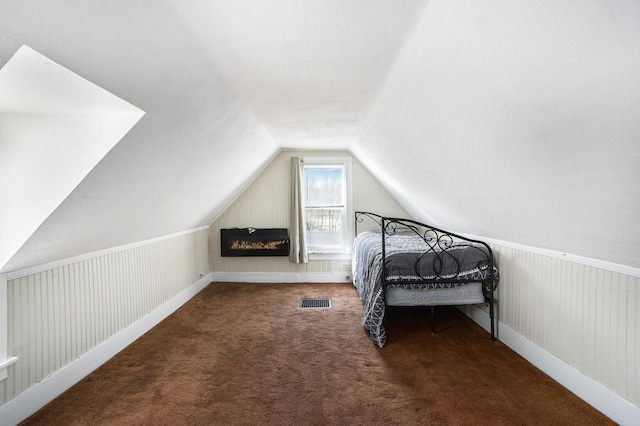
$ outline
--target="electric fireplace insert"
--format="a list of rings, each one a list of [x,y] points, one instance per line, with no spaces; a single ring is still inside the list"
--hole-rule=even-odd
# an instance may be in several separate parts
[[[253,228],[233,228],[220,230],[221,252],[221,256],[226,257],[269,256],[288,256],[289,252],[289,238],[288,229],[284,228]]]

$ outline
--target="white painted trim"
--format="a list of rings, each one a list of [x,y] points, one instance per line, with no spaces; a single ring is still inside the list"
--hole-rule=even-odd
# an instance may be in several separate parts
[[[0,426],[14,426],[27,418],[99,367],[174,312],[202,290],[213,280],[211,272],[157,308],[74,361],[44,379],[39,383],[0,406]]]
[[[538,248],[515,243],[467,234],[460,234],[459,235],[469,238],[483,241],[488,244],[493,244],[518,250],[559,259],[614,272],[636,277],[640,277],[640,268],[637,268],[629,266],[581,256],[548,249]]]
[[[627,399],[619,395],[550,352],[541,347],[507,325],[499,321],[497,327],[499,340],[567,389],[618,424],[623,425],[637,425],[640,418],[640,408]],[[459,307],[462,312],[488,331],[490,323],[488,313],[474,305]]]
[[[7,287],[7,279],[6,274],[0,273],[0,382],[8,377],[7,367],[17,361],[18,357],[8,357],[8,310]]]
[[[353,219],[354,215],[353,198],[353,166],[354,158],[350,154],[349,156],[320,157],[312,156],[301,156],[301,161],[305,167],[310,167],[326,165],[339,165],[344,167],[343,189],[345,193],[346,198],[345,202],[346,206],[342,213],[342,217],[341,248],[336,250],[328,249],[324,254],[334,253],[341,254],[348,253],[353,245],[354,233],[354,223]],[[307,241],[309,256],[309,260],[329,259],[323,257],[323,251],[328,248],[321,245],[317,246],[313,246]],[[315,256],[310,255],[315,252]]]
[[[11,365],[18,361],[19,357],[8,357],[0,362],[0,381],[6,379],[8,376],[7,368]]]
[[[337,252],[310,252],[308,253],[310,261],[329,260],[352,260],[353,256],[352,252],[341,252],[335,251]]]
[[[110,248],[103,250],[56,261],[23,269],[14,271],[6,272],[7,278],[9,280],[20,278],[29,275],[72,264],[128,250],[171,239],[181,236],[209,229],[209,225],[197,228],[179,232],[143,241]]]
[[[212,272],[212,281],[221,282],[236,282],[259,283],[346,283],[351,282],[351,271],[340,271],[336,272],[316,273],[296,273],[274,272]]]

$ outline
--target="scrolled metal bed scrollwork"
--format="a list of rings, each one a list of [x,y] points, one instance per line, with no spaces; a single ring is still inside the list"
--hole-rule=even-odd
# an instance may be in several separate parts
[[[370,332],[372,340],[380,347],[386,345],[386,330],[384,324],[386,306],[431,306],[472,304],[486,302],[489,306],[491,339],[495,341],[494,293],[499,277],[491,249],[486,243],[461,236],[409,219],[385,217],[371,212],[355,212],[356,238],[354,244],[353,271],[354,284],[357,289],[364,307],[363,324]],[[358,233],[358,225],[366,221],[373,221],[374,231]]]

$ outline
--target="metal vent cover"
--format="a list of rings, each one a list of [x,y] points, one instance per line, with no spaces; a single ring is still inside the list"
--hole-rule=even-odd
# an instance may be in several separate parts
[[[301,308],[331,308],[331,300],[327,298],[301,298],[299,306]]]

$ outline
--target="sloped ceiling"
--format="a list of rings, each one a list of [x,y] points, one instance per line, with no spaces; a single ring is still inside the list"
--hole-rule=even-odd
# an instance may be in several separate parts
[[[143,112],[39,54],[26,46],[22,46],[9,62],[0,69],[0,141],[0,221],[0,264],[5,264],[44,221],[74,189],[105,155],[143,116]]]
[[[433,0],[427,1],[362,0],[264,1],[257,0],[94,2],[0,0],[0,65],[4,63],[24,44],[146,112],[140,122],[109,152],[3,268],[7,271],[210,224],[282,148],[350,149],[416,218],[466,233],[640,267],[640,3],[630,0],[612,3],[597,1],[530,2]]]

